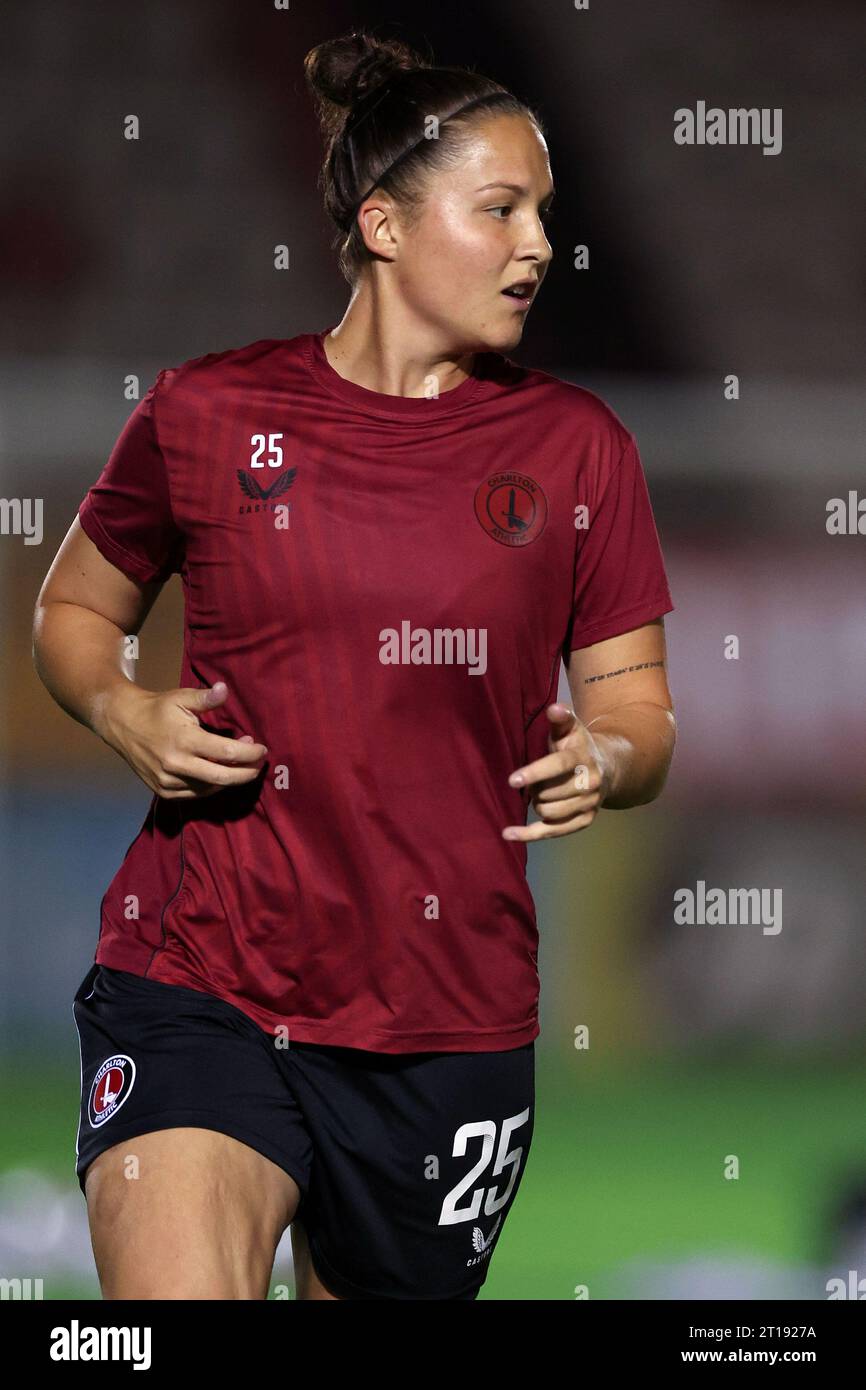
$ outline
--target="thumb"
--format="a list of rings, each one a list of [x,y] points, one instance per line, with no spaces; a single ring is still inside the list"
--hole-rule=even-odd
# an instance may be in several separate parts
[[[193,711],[201,711],[213,708],[221,704],[227,699],[228,691],[224,681],[216,681],[212,687],[194,688],[187,688],[179,690],[180,702],[186,709]]]
[[[579,726],[580,722],[573,710],[559,701],[546,707],[546,712],[549,722],[549,736],[552,745],[563,738]]]

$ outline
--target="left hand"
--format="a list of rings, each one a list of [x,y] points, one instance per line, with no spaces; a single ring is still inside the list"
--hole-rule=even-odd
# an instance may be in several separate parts
[[[587,827],[592,823],[610,789],[612,770],[610,758],[573,711],[566,705],[557,702],[547,707],[546,712],[551,725],[549,732],[549,754],[514,771],[509,778],[509,785],[534,787],[531,802],[541,820],[528,826],[508,826],[502,830],[503,839],[527,841],[559,837]]]

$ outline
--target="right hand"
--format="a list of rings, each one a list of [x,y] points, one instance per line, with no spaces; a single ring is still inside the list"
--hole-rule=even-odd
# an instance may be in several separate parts
[[[164,692],[151,692],[133,684],[116,687],[106,707],[102,738],[126,760],[132,769],[157,796],[166,799],[185,799],[209,796],[229,786],[250,782],[260,774],[259,764],[268,751],[265,745],[254,742],[248,733],[237,739],[216,735],[201,728],[197,715],[223,704],[229,692],[221,680],[211,687],[174,689]]]

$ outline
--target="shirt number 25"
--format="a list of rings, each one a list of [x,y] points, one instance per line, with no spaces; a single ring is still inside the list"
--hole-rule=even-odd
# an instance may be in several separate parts
[[[250,437],[250,444],[252,451],[250,461],[250,468],[263,468],[265,464],[261,457],[264,450],[268,449],[267,465],[272,468],[278,468],[282,465],[283,459],[282,445],[276,442],[283,439],[283,431],[269,434],[255,434]]]

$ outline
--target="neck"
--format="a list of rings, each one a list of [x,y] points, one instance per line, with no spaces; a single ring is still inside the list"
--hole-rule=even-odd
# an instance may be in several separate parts
[[[440,326],[419,320],[405,304],[385,305],[367,282],[354,291],[342,320],[323,340],[324,352],[331,366],[345,379],[369,390],[388,395],[421,398],[430,397],[458,387],[472,372],[474,353],[458,351]]]

